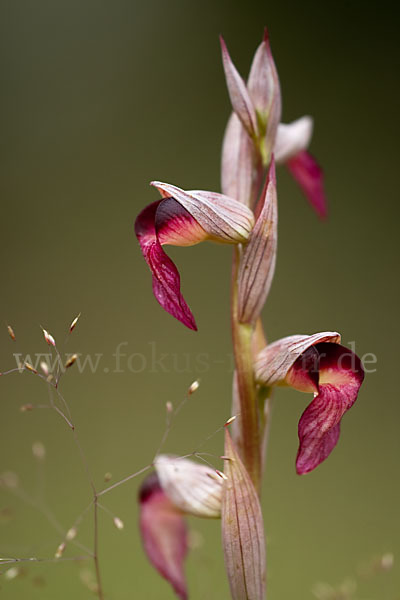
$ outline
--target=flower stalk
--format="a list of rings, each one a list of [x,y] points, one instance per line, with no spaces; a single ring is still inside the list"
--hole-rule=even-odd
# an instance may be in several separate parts
[[[238,274],[241,255],[240,248],[236,247],[233,254],[231,304],[231,320],[233,351],[235,363],[240,411],[240,420],[239,424],[240,430],[241,449],[243,453],[242,459],[248,471],[256,490],[260,493],[261,483],[261,463],[260,432],[258,410],[256,399],[256,386],[254,376],[252,342],[254,329],[253,325],[239,322],[238,307]]]

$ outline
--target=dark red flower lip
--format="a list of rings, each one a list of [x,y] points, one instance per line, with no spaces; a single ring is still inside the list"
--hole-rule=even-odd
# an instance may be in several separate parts
[[[324,220],[327,216],[327,202],[324,187],[324,178],[323,171],[313,156],[308,151],[301,151],[292,158],[288,160],[286,164],[288,169],[293,177],[297,182],[306,197],[320,218]]]
[[[321,219],[325,219],[327,215],[327,202],[324,187],[324,180],[323,171],[315,159],[307,150],[311,139],[313,127],[313,121],[311,117],[304,116],[288,124],[280,123],[278,129],[275,144],[275,150],[277,162],[285,164],[315,211]]]
[[[189,223],[194,221],[194,226],[198,231],[198,226],[195,220],[177,203],[171,206],[168,199],[157,201],[147,206],[138,216],[135,223],[135,231],[144,257],[151,271],[154,296],[162,307],[169,313],[184,324],[188,328],[196,331],[197,327],[194,317],[181,292],[180,277],[178,270],[172,261],[164,251],[159,240],[159,236],[165,238],[169,228],[171,237],[179,237],[179,227],[185,231],[182,226],[183,222]],[[156,225],[160,235],[157,234]],[[173,209],[168,212],[168,208]],[[174,220],[174,210],[176,211]]]
[[[313,366],[313,376],[318,375],[317,392],[313,400],[301,416],[298,427],[299,447],[296,462],[296,469],[298,474],[304,474],[312,471],[328,457],[336,445],[340,435],[341,421],[344,415],[353,405],[357,398],[359,390],[364,378],[364,371],[360,360],[355,353],[339,344],[325,343],[319,343],[312,348],[318,355],[318,371],[315,371],[315,362]]]

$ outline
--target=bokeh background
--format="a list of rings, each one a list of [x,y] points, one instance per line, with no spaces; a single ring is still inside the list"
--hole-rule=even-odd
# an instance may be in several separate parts
[[[206,245],[170,251],[181,271],[184,293],[197,318],[199,333],[190,332],[161,310],[152,296],[150,277],[132,232],[135,214],[158,196],[147,184],[155,178],[185,187],[219,190],[220,143],[230,109],[220,62],[218,34],[223,32],[237,67],[246,77],[252,55],[267,23],[282,84],[285,122],[310,113],[317,123],[311,149],[325,167],[330,219],[321,225],[286,172],[279,170],[280,243],[276,278],[263,316],[270,340],[292,333],[339,330],[345,343],[354,342],[358,355],[375,354],[357,403],[344,420],[340,444],[326,463],[305,478],[294,475],[298,418],[310,398],[284,389],[276,394],[263,501],[268,542],[268,579],[270,600],[315,598],[313,588],[318,581],[337,586],[348,577],[359,582],[354,598],[366,600],[399,600],[400,523],[398,361],[398,125],[398,61],[396,15],[391,6],[352,2],[211,2],[103,0],[0,1],[1,222],[0,227],[2,284],[1,299],[0,371],[15,366],[14,354],[48,353],[39,325],[51,331],[63,352],[78,352],[100,362],[96,369],[72,367],[61,384],[97,487],[102,490],[106,471],[115,482],[150,462],[164,432],[166,401],[179,404],[192,380],[201,377],[201,386],[179,416],[164,449],[178,454],[192,452],[230,416],[231,367],[229,321],[230,248]],[[39,495],[66,531],[89,502],[91,492],[70,430],[55,412],[37,407],[48,402],[46,385],[26,372],[0,378],[1,405],[0,470],[16,472],[20,483],[16,491],[0,490],[0,556],[52,558],[62,538],[42,512],[29,504]],[[142,553],[137,527],[136,495],[140,477],[103,496],[103,504],[126,523],[120,532],[106,513],[100,513],[100,557],[107,598],[116,600],[174,598],[167,584],[155,574]],[[0,592],[5,599],[90,598],[91,561],[21,564],[16,578],[0,576]],[[228,599],[221,552],[219,522],[191,521],[194,549],[186,565],[192,599]],[[78,541],[92,545],[92,523],[90,515],[80,525]],[[218,457],[222,452],[222,433],[215,434],[202,448]],[[33,442],[43,442],[47,458],[39,463],[32,454]],[[382,573],[378,562],[385,555],[394,555],[394,569]],[[65,346],[64,341],[70,322],[81,311],[82,318]],[[63,557],[78,557],[84,552],[70,544]],[[5,324],[12,323],[18,340],[9,340]],[[35,410],[21,414],[20,405],[32,403]],[[124,356],[116,364],[117,345]]]

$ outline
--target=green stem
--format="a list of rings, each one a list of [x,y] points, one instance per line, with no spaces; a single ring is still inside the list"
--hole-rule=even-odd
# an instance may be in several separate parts
[[[240,323],[238,319],[237,300],[237,276],[240,257],[240,248],[235,247],[233,260],[232,279],[231,318],[233,348],[237,378],[240,409],[241,445],[243,454],[242,459],[258,492],[260,492],[261,482],[261,459],[260,436],[259,419],[256,390],[253,371],[252,338],[254,329],[251,325]]]

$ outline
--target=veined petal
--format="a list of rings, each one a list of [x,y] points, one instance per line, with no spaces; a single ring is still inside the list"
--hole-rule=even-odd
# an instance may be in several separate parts
[[[169,455],[158,455],[154,463],[162,487],[169,498],[177,508],[186,513],[201,517],[216,518],[221,517],[221,500],[223,479],[215,471],[206,465],[200,464],[188,459]]]
[[[180,275],[174,264],[162,248],[157,236],[155,224],[158,210],[163,201],[157,201],[146,207],[138,216],[135,223],[135,231],[144,257],[152,273],[153,281],[153,293],[160,305],[169,313],[180,321],[190,329],[197,330],[195,320],[180,291]],[[173,220],[172,219],[163,226],[158,223],[161,234],[165,239],[167,230],[171,233]],[[188,217],[179,216],[179,223],[182,224],[182,220],[187,224],[192,218],[188,212]],[[198,234],[197,224],[193,227]]]
[[[247,85],[248,90],[253,103],[257,111],[263,115],[267,116],[273,99],[274,94],[279,93],[279,80],[277,71],[271,50],[269,38],[267,29],[265,30],[264,37],[256,51],[253,59],[249,75]]]
[[[340,433],[340,423],[344,414],[354,404],[364,377],[364,371],[360,360],[352,351],[338,344],[320,343],[315,346],[315,350],[319,353],[320,363],[319,392],[304,412],[299,422],[298,432],[300,444],[296,462],[296,469],[300,475],[311,471],[327,458],[337,443]]]
[[[281,117],[281,96],[279,78],[271,50],[269,38],[267,29],[265,31],[264,38],[257,50],[254,56],[247,84],[250,97],[261,120],[266,126],[266,143],[268,156],[274,146],[279,122]]]
[[[308,200],[321,219],[327,217],[327,205],[324,187],[324,180],[322,168],[318,164],[312,155],[305,151],[301,151],[286,162],[286,166],[299,185]]]
[[[309,348],[321,342],[330,342],[335,344],[339,344],[341,338],[339,333],[335,332],[322,332],[311,335],[296,335],[285,337],[268,345],[258,354],[255,365],[255,372],[256,380],[266,386],[286,384],[286,378],[290,369],[301,355]]]
[[[255,323],[259,316],[267,298],[271,285],[275,268],[277,245],[277,203],[275,169],[274,159],[272,158],[267,181],[265,187],[262,200],[263,204],[260,213],[245,249],[240,264],[238,278],[238,318],[241,323]]]
[[[275,158],[277,163],[284,163],[300,152],[307,149],[311,140],[313,129],[313,119],[309,116],[304,116],[288,124],[280,123],[277,130],[277,135],[274,150]]]
[[[176,509],[162,489],[156,474],[152,473],[143,483],[139,491],[140,513],[139,523],[144,549],[151,563],[162,576],[169,581],[179,598],[187,600],[187,587],[185,579],[183,566],[188,548],[186,526],[180,511]]]
[[[299,422],[298,429],[299,440],[300,444],[296,460],[296,470],[298,474],[304,474],[311,471],[327,458],[337,444],[340,433],[340,420],[345,411],[341,398],[341,393],[334,389],[330,391],[329,386],[325,386],[315,398],[304,412]]]
[[[245,83],[233,63],[231,59],[224,40],[221,35],[220,39],[223,63],[228,91],[233,109],[239,118],[248,134],[252,138],[257,138],[258,134],[258,128],[256,112]]]
[[[198,190],[185,191],[173,185],[156,181],[152,181],[151,185],[157,188],[164,198],[174,198],[195,220],[206,232],[209,238],[215,241],[227,243],[242,243],[247,241],[254,224],[254,216],[251,210],[239,202],[227,196],[213,192]]]
[[[246,206],[251,207],[253,203],[253,199],[255,195],[254,166],[256,162],[255,151],[254,146],[236,114],[232,113],[228,121],[224,136],[222,152],[221,179],[221,187],[223,194],[235,199]]]
[[[265,541],[262,514],[258,496],[250,477],[243,464],[227,430],[226,429],[225,440],[225,472],[227,479],[224,484],[222,503],[222,536],[225,564],[233,600],[265,600],[266,568]]]

